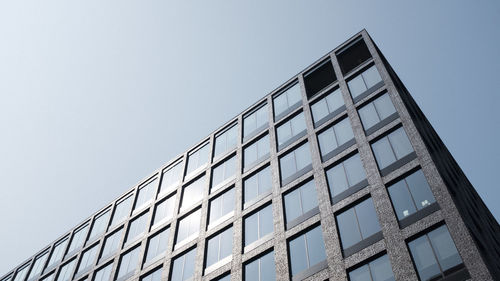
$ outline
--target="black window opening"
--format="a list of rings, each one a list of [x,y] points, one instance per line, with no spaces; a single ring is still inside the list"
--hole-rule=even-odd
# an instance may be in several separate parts
[[[324,61],[317,66],[311,70],[304,74],[304,82],[306,90],[307,97],[310,98],[337,80],[333,67],[332,63],[330,59]]]
[[[371,58],[371,55],[363,39],[361,37],[356,40],[345,47],[339,51],[338,51],[336,55],[343,75],[344,74],[348,73],[363,63]]]

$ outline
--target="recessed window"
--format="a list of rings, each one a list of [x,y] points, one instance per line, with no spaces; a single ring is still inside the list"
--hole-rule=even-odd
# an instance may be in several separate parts
[[[154,226],[158,225],[171,219],[172,219],[174,213],[175,203],[175,195],[174,195],[157,204],[155,209],[153,225]]]
[[[337,80],[336,77],[331,60],[327,59],[311,70],[304,74],[304,81],[307,97],[310,98]]]
[[[283,92],[273,98],[274,112],[275,117],[280,116],[284,114],[291,109],[297,108],[301,103],[302,98],[301,96],[300,87],[298,83],[297,83],[292,86]]]
[[[291,268],[292,276],[296,276],[297,274],[302,272],[326,260],[326,255],[321,226],[316,226],[316,227],[297,237],[289,241],[289,247],[291,263]]]
[[[167,249],[168,242],[169,238],[170,228],[166,228],[153,236],[149,238],[147,248],[146,257],[144,263],[147,264],[151,262],[164,255]]]
[[[367,185],[366,178],[366,174],[361,162],[359,154],[356,154],[338,164],[337,164],[331,168],[326,171],[326,174],[330,191],[332,198],[335,198],[350,189],[354,192]]]
[[[421,281],[434,280],[442,278],[451,273],[455,272],[462,263],[462,260],[450,235],[446,226],[444,225],[427,233],[408,243],[413,260]]]
[[[208,239],[207,243],[207,247],[206,268],[207,268],[222,260],[227,257],[231,256],[232,254],[233,231],[232,227],[231,227],[214,236]]]
[[[71,253],[80,248],[84,245],[85,240],[89,227],[89,223],[87,223],[74,231],[68,251],[68,253]]]
[[[375,88],[378,84],[382,82],[382,79],[378,71],[375,66],[371,66],[371,67],[361,73],[347,82],[351,95],[355,101],[360,99],[371,91],[372,87]]]
[[[363,265],[349,272],[349,281],[393,281],[395,280],[392,269],[389,259],[387,255],[384,255],[376,259],[366,263]]]
[[[273,233],[273,226],[272,205],[269,204],[265,207],[261,209],[249,216],[244,219],[244,239],[245,247],[269,234]]]
[[[156,195],[158,182],[158,178],[156,178],[151,181],[140,187],[139,188],[136,202],[134,210],[140,209],[150,203],[154,199]]]
[[[116,279],[118,280],[122,278],[128,277],[132,275],[138,266],[139,258],[140,246],[136,247],[125,254],[121,256],[121,257],[118,269],[117,277]]]
[[[402,159],[413,152],[413,148],[403,128],[401,127],[396,130],[392,132],[380,139],[375,142],[371,145],[373,151],[377,162],[380,169],[382,170],[397,161]]]
[[[244,137],[245,139],[252,136],[253,135],[264,129],[268,124],[268,115],[267,104],[265,104],[253,112],[248,115],[244,116],[243,120],[244,124]]]
[[[188,185],[183,188],[182,200],[181,205],[181,211],[185,210],[193,206],[197,203],[201,201],[203,197],[205,184],[206,183],[204,174],[203,176],[197,179]]]
[[[306,124],[304,115],[303,111],[286,122],[276,128],[277,134],[278,148],[282,148],[298,137],[304,135],[306,131]]]
[[[19,269],[18,269],[16,274],[13,280],[14,281],[24,281],[28,272],[29,266],[29,264],[26,264],[26,265]]]
[[[72,279],[72,275],[75,265],[76,259],[73,259],[73,260],[69,262],[62,266],[61,267],[57,276],[56,281],[68,281]]]
[[[319,134],[318,138],[321,154],[323,161],[332,157],[342,151],[342,150],[355,143],[353,131],[348,117],[347,117],[328,128]]]
[[[113,263],[111,263],[102,268],[97,271],[94,277],[94,281],[109,281],[111,278],[111,272],[113,265]]]
[[[312,161],[310,151],[309,144],[306,142],[285,155],[279,159],[281,176],[282,186],[294,179],[298,176],[303,172],[312,168]]]
[[[141,281],[161,281],[162,269],[161,267],[151,272],[145,276],[141,278]]]
[[[361,64],[371,58],[371,55],[363,39],[359,38],[353,42],[349,44],[345,47],[342,50],[338,51],[336,55],[341,69],[343,74],[347,73],[354,69]]]
[[[206,166],[208,162],[209,156],[209,144],[207,143],[195,151],[188,154],[188,162],[186,174],[186,177],[199,170]]]
[[[284,196],[285,210],[287,225],[305,216],[315,210],[317,210],[318,204],[316,191],[315,184],[315,180],[311,180],[306,183],[300,186],[292,191],[288,193]]]
[[[44,281],[53,280],[54,274],[55,276],[55,271],[51,272],[50,274],[46,275],[42,278],[39,280]],[[6,281],[6,279],[2,280],[5,281]]]
[[[215,137],[215,143],[214,158],[216,158],[235,148],[237,144],[238,131],[238,127],[236,123],[228,129],[222,133]]]
[[[82,255],[81,256],[77,271],[77,275],[85,272],[89,270],[95,263],[96,258],[98,250],[99,244],[97,244],[84,251]]]
[[[178,224],[176,243],[177,244],[186,240],[198,233],[200,228],[201,211],[199,208],[198,210],[191,214],[181,219]]]
[[[264,194],[270,193],[272,189],[271,173],[269,165],[265,167],[248,178],[244,180],[244,202],[247,203],[255,199]]]
[[[129,243],[134,241],[140,238],[147,231],[148,217],[149,213],[147,212],[146,212],[133,219],[130,223],[128,230],[126,241],[126,243]]]
[[[275,266],[274,257],[274,252],[270,252],[244,265],[244,281],[269,281],[276,280]]]
[[[262,161],[269,156],[270,147],[269,140],[269,135],[265,135],[248,146],[244,148],[244,169],[248,169]]]
[[[170,280],[180,281],[191,280],[194,276],[194,271],[196,252],[196,247],[188,252],[174,259],[172,271]]]
[[[162,179],[160,189],[160,193],[166,193],[173,190],[181,182],[182,178],[183,163],[182,161],[164,170],[162,177]]]
[[[93,224],[89,239],[89,241],[91,241],[105,232],[107,228],[111,212],[108,210],[101,214],[96,217]]]
[[[52,251],[52,253],[48,263],[47,268],[49,268],[53,266],[58,262],[60,262],[64,254],[66,247],[68,243],[68,238],[64,238],[64,239],[56,243]]]
[[[100,260],[104,259],[110,256],[116,252],[117,252],[120,247],[120,244],[123,232],[123,228],[122,228],[105,238],[104,243],[103,249],[100,258]]]
[[[221,218],[230,213],[234,211],[235,201],[235,189],[231,188],[210,201],[209,213],[209,224],[212,224]]]
[[[230,281],[231,279],[231,274],[228,274],[224,275],[224,276],[213,279],[213,281]]]
[[[389,194],[399,221],[429,206],[435,202],[435,199],[426,180],[422,170],[418,170],[410,175],[388,187]]]
[[[212,186],[211,190],[212,192],[217,189],[224,185],[226,183],[234,179],[236,172],[236,156],[232,156],[232,157],[219,164],[213,169],[212,176]]]
[[[10,281],[12,278],[13,273],[12,275],[12,273],[2,279],[0,280],[3,281]]]
[[[48,257],[48,251],[42,254],[37,257],[36,258],[29,275],[28,280],[33,278],[34,277],[39,276],[42,272],[44,265]]]
[[[381,231],[377,216],[375,210],[372,199],[368,198],[336,216],[337,223],[340,235],[342,246],[344,250]]]
[[[130,214],[131,208],[132,206],[133,196],[131,195],[116,204],[115,210],[113,216],[111,224],[111,227],[118,225],[118,224],[126,219]]]
[[[364,129],[367,131],[372,128],[376,125],[386,120],[392,120],[391,116],[392,117],[397,116],[396,111],[392,102],[388,94],[384,93],[383,95],[379,97],[367,104],[362,107],[358,110]]]
[[[345,104],[339,87],[337,89],[327,95],[316,102],[311,106],[311,110],[316,127],[328,119],[341,112],[340,111],[345,108]]]

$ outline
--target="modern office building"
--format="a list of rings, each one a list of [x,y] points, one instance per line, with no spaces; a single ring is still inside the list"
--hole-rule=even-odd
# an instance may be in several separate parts
[[[500,227],[384,57],[366,32],[362,31],[298,74],[182,154],[172,160],[125,193],[2,277],[0,281],[95,281],[238,280],[255,281],[278,280],[479,280],[500,280]]]

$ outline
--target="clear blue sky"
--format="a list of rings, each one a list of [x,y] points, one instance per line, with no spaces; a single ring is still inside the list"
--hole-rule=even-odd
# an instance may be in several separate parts
[[[500,125],[499,111],[500,67],[500,1],[168,1],[153,0],[137,1],[122,0],[48,1],[1,1],[0,7],[0,276],[80,222],[166,162],[183,151],[361,29],[366,28],[401,78],[497,219],[500,215],[498,176]]]

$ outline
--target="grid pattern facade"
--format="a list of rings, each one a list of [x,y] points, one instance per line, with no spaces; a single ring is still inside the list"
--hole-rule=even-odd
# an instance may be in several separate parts
[[[29,281],[192,280],[496,280],[479,250],[429,152],[382,57],[366,32],[362,31],[249,108],[193,147],[158,170],[145,180],[3,277],[0,281]]]

